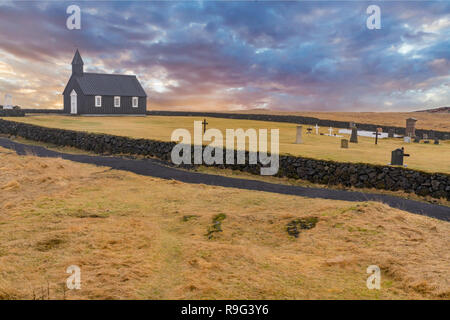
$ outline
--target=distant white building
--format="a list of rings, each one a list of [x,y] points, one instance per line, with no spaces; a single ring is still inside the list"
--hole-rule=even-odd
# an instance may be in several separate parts
[[[10,94],[5,94],[5,98],[4,102],[3,109],[13,109],[12,100],[12,95]]]

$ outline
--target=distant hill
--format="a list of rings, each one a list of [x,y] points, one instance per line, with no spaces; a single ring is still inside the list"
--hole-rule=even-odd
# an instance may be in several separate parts
[[[414,112],[419,112],[436,113],[450,113],[450,107],[439,107],[437,108],[430,109],[424,110],[416,111]]]

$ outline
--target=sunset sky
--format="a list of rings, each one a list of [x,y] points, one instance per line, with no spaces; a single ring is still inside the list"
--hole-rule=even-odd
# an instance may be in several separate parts
[[[116,1],[87,2],[43,1],[0,1],[0,105],[4,102],[5,93],[13,94],[13,103],[26,108],[62,108],[62,92],[71,74],[71,63],[76,47],[80,50],[87,72],[136,74],[147,92],[149,109],[235,110],[256,108],[291,111],[406,111],[450,105],[450,1],[416,1],[386,2],[375,0],[367,2],[343,1],[273,2],[223,1],[138,2]],[[375,3],[381,7],[381,30],[369,30],[366,26],[366,7]],[[68,30],[66,26],[66,9],[72,3],[81,7],[81,30]]]

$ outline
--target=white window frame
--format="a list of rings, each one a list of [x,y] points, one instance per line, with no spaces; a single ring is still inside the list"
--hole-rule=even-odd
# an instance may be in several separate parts
[[[139,98],[137,97],[132,97],[132,107],[134,108],[138,108],[139,104]]]
[[[102,105],[102,96],[95,96],[95,107],[101,107]],[[97,102],[99,98],[100,102],[98,104]]]
[[[120,96],[114,96],[114,107],[119,108],[120,106]],[[118,104],[116,104],[116,102],[118,99]]]

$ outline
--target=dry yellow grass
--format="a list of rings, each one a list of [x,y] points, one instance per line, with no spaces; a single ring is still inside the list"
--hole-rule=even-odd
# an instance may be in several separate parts
[[[271,183],[317,188],[325,188],[341,190],[348,190],[361,192],[385,194],[409,199],[419,201],[433,203],[443,205],[450,206],[450,201],[444,198],[437,199],[430,196],[420,196],[414,193],[408,193],[400,190],[396,191],[386,190],[371,188],[361,188],[349,187],[341,185],[326,185],[315,183],[305,180],[281,177],[256,175],[238,170],[224,169],[208,166],[199,166],[194,169],[196,172],[200,172],[231,177],[263,181]],[[39,146],[58,152],[73,154],[97,155],[96,153],[66,146],[60,146],[47,143],[30,140],[19,137],[10,137],[11,140],[24,144]],[[148,158],[145,156],[136,156],[136,158],[141,159]],[[179,168],[180,171],[185,169]]]
[[[236,111],[233,113],[262,114],[270,114],[293,115],[313,117],[321,119],[343,121],[351,121],[359,123],[366,123],[371,124],[392,126],[405,127],[407,118],[412,117],[417,119],[416,128],[423,129],[441,131],[450,131],[450,113],[437,113],[415,112],[332,112],[315,112],[311,111],[307,112],[287,112],[263,110],[247,110],[245,111]]]
[[[448,281],[450,225],[446,222],[407,213],[376,203],[352,203],[340,201],[322,200],[189,184],[145,177],[101,167],[79,164],[60,159],[44,159],[31,156],[19,156],[0,148],[0,275],[0,298],[22,299],[27,298],[54,298],[173,299],[316,299],[357,299],[450,298],[450,285]],[[297,239],[286,234],[286,224],[294,218],[317,216],[319,221],[315,228],[301,232]],[[66,267],[73,264],[81,266],[82,290],[64,291],[63,285],[67,277]],[[381,290],[368,290],[365,286],[367,265],[377,264],[382,270]],[[212,240],[205,236],[214,216],[226,214],[222,224],[223,232],[214,233]]]
[[[392,150],[404,146],[407,153],[412,155],[404,160],[409,168],[430,172],[450,173],[450,141],[443,142],[439,145],[429,144],[405,144],[402,139],[386,139],[380,140],[379,144],[375,146],[373,138],[359,137],[359,144],[350,144],[348,149],[340,149],[340,138],[313,134],[306,134],[307,125],[303,127],[303,144],[295,144],[296,124],[257,121],[208,118],[209,128],[219,128],[224,134],[226,129],[280,129],[280,153],[343,162],[360,162],[384,165],[389,164]],[[172,132],[178,128],[185,128],[193,132],[193,120],[204,120],[197,117],[100,117],[84,117],[50,116],[46,115],[9,119],[11,120],[51,127],[126,136],[136,138],[146,138],[166,141],[170,141]],[[321,128],[319,132],[326,133],[328,128]]]

